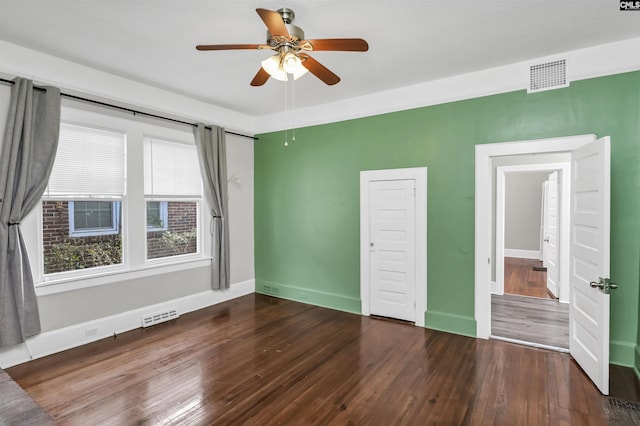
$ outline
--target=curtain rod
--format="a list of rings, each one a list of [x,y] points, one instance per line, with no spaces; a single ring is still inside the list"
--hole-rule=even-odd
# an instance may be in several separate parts
[[[194,123],[176,119],[154,114],[136,110],[129,108],[116,105],[91,99],[65,93],[61,92],[61,96],[67,98],[81,101],[132,113],[134,115],[138,114],[158,119],[177,123],[196,127],[196,124]],[[225,130],[225,133],[255,140],[259,140],[258,137],[243,134]],[[0,82],[11,84],[15,84],[14,81],[2,78],[0,78]],[[43,88],[33,86],[38,90],[44,90]]]

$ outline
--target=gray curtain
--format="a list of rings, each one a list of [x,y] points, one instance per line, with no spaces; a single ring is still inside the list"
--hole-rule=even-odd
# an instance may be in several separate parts
[[[33,87],[33,81],[21,78],[16,78],[13,85],[9,111],[0,159],[0,348],[22,343],[27,337],[40,333],[40,322],[33,280],[28,258],[20,228],[20,222],[38,203],[47,185],[55,157],[59,135],[61,98],[59,89],[49,87],[37,89]]]
[[[211,287],[215,290],[228,289],[230,285],[229,240],[226,154],[225,128],[214,126],[206,127],[202,124],[198,124],[194,129],[194,131],[205,195],[211,210],[212,222],[212,276]]]

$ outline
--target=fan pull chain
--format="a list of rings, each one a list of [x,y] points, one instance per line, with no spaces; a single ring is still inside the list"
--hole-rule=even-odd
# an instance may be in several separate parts
[[[292,141],[294,142],[296,141],[295,134],[296,127],[295,124],[295,80],[292,80],[292,134],[293,132]]]
[[[285,83],[285,106],[284,111],[285,131],[285,135],[284,146],[287,147],[288,145],[288,128],[287,124],[288,102],[288,92],[287,87],[288,85],[286,80]]]

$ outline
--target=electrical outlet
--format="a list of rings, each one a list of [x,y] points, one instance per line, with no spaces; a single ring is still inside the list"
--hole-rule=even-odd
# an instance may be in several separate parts
[[[85,330],[85,334],[87,337],[90,336],[97,335],[99,331],[99,329],[98,327],[94,327],[92,328],[88,328]]]

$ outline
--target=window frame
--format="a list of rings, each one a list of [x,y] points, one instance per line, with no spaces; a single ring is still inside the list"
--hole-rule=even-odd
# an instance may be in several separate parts
[[[90,199],[82,200],[75,199],[77,200],[68,200],[69,233],[69,236],[74,237],[86,237],[108,235],[116,235],[120,234],[121,228],[121,201],[110,201]],[[105,227],[93,228],[81,228],[81,230],[77,230],[75,224],[75,202],[90,202],[92,201],[99,202],[109,202],[111,205],[111,221],[113,225],[109,228]]]

